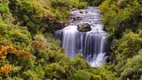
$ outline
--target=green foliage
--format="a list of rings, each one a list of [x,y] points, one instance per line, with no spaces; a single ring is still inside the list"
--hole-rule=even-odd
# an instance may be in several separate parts
[[[18,80],[22,79],[33,80],[44,80],[49,79],[54,80],[52,79],[61,80],[128,80],[126,79],[133,80],[137,80],[141,78],[142,73],[141,69],[142,65],[142,50],[141,52],[142,44],[142,33],[141,29],[142,25],[142,2],[139,0],[93,0],[91,1],[87,0],[1,0],[0,3],[0,79],[5,80],[5,79],[12,80]],[[94,69],[90,67],[88,63],[83,59],[83,55],[78,54],[76,58],[72,60],[66,55],[63,49],[59,47],[60,41],[54,39],[53,35],[48,32],[53,32],[55,29],[54,22],[61,22],[66,21],[68,17],[70,12],[69,11],[73,8],[77,8],[82,9],[88,7],[88,1],[90,4],[95,6],[100,5],[99,7],[102,15],[103,20],[102,21],[105,25],[105,30],[110,33],[109,41],[113,40],[111,47],[111,53],[109,58],[111,65],[104,64],[102,67]]]
[[[34,71],[29,70],[25,72],[22,73],[24,74],[22,74],[25,79],[34,80],[40,80],[39,75],[38,77],[38,73],[37,75]]]
[[[0,13],[1,15],[5,15],[5,14],[9,13],[8,2],[8,0],[4,0],[6,1],[0,1]]]
[[[98,68],[97,68],[93,71],[91,72],[95,75],[92,76],[98,80],[118,80],[117,74],[118,73],[114,71],[115,69],[114,70],[114,65],[109,65],[103,64],[102,67]]]
[[[119,80],[117,79],[124,80],[128,79],[132,80],[136,79],[140,79],[141,73],[140,69],[141,63],[141,58],[140,60],[141,56],[140,53],[141,53],[140,51],[142,47],[142,38],[140,37],[141,35],[141,31],[137,34],[130,31],[128,32],[126,32],[121,39],[117,40],[113,40],[113,41],[112,45],[113,44],[111,48],[112,49],[112,53],[110,59],[111,57],[111,62],[112,62],[114,63],[106,67],[99,69],[101,70],[105,70],[105,75],[102,75],[108,80],[116,80],[114,79]],[[108,75],[107,76],[107,71],[110,74]],[[139,55],[138,53],[139,51]],[[102,74],[101,72],[100,74]]]
[[[88,4],[86,2],[82,2],[78,0],[68,0],[70,1],[64,0],[31,0],[33,1],[25,0],[18,0],[12,1],[14,0],[9,0],[9,8],[13,15],[16,20],[14,22],[16,25],[19,21],[21,26],[26,26],[31,33],[33,35],[34,35],[42,31],[45,32],[49,31],[52,32],[55,30],[54,25],[57,25],[52,23],[56,22],[62,22],[66,20],[67,20],[68,16],[69,16],[69,12],[72,7],[79,8],[87,8]]]
[[[67,19],[69,15],[69,12],[71,8],[77,8],[81,9],[86,8],[88,7],[88,3],[87,2],[83,2],[79,0],[68,0],[70,1],[64,0],[51,0],[51,5],[54,9],[53,10],[56,15],[57,15],[56,19],[59,19],[57,20],[63,21]]]
[[[88,3],[86,2],[83,2],[79,3],[79,4],[78,8],[81,9],[87,8],[88,7]]]
[[[0,34],[2,35],[6,35],[7,33],[7,27],[5,23],[1,20],[0,21]]]
[[[138,34],[135,34],[131,32],[125,35],[123,36],[125,37],[121,37],[123,38],[119,40],[118,43],[118,47],[117,50],[119,54],[120,52],[123,56],[125,60],[125,58],[130,58],[137,54],[137,52],[141,49],[142,45],[142,38],[140,38]]]
[[[98,6],[104,1],[106,0],[85,0],[89,2],[88,3],[92,6]]]
[[[10,33],[10,37],[13,42],[16,42],[25,43],[27,46],[30,42],[31,38],[30,33],[26,30],[14,30]]]
[[[82,58],[84,57],[80,56],[83,54],[78,54],[76,58],[72,61],[72,67],[76,69],[77,70],[90,68],[89,64],[84,60]]]
[[[87,8],[88,4],[84,1],[80,0],[68,0],[70,1],[64,0],[0,0],[0,79],[5,80],[42,80],[51,79],[64,80],[71,79],[71,75],[73,74],[82,75],[87,75],[87,77],[83,76],[83,78],[88,79],[90,79],[91,75],[91,73],[88,69],[92,69],[88,64],[87,62],[82,59],[83,57],[82,55],[78,56],[75,60],[72,61],[65,53],[63,49],[58,45],[60,45],[60,41],[56,40],[51,32],[53,32],[55,28],[54,25],[55,22],[61,22],[67,20],[68,17],[70,12],[69,12],[71,8]]]
[[[132,1],[119,0],[117,1],[109,0],[105,0],[99,7],[101,11],[102,15],[103,13],[103,18],[102,22],[104,23],[106,27],[105,28],[109,33],[110,31],[110,34],[117,38],[123,37],[122,36],[123,34],[122,33],[126,31],[128,29],[129,29],[135,32],[138,30],[139,26],[138,24],[141,24],[141,16],[140,18],[141,14],[140,15],[141,11],[140,9],[141,7],[140,1],[136,0]]]
[[[65,7],[69,9],[71,8],[70,1],[62,0],[51,0],[51,6],[55,8],[58,7]]]
[[[57,63],[52,63],[54,64],[49,64],[51,65],[47,66],[46,73],[52,80],[52,78],[61,79],[61,76],[66,74],[64,73],[66,72],[64,68],[65,67],[63,67]]]
[[[72,75],[72,80],[90,80],[91,78],[91,74],[90,74],[87,72],[83,70],[80,70],[78,71]]]
[[[133,57],[134,58],[128,59],[128,61],[126,65],[125,65],[122,73],[121,74],[120,78],[123,79],[130,79],[131,80],[136,79],[140,79],[140,78],[142,74],[141,75],[142,71],[142,64],[141,66],[142,62],[142,55],[140,54]]]
[[[100,6],[99,7],[100,10],[102,15],[103,20],[102,21],[105,25],[105,30],[109,32],[110,34],[110,36],[108,40],[111,42],[111,46],[110,55],[109,59],[111,64],[109,65],[103,65],[102,68],[100,68],[94,71],[94,73],[97,73],[97,75],[101,75],[102,80],[103,79],[110,80],[137,80],[141,79],[141,53],[142,43],[141,30],[142,16],[141,14],[142,10],[141,11],[142,5],[141,1],[137,0],[104,0]]]

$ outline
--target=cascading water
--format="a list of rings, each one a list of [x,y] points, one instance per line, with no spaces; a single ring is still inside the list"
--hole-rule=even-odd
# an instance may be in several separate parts
[[[101,24],[101,16],[100,16],[98,8],[94,7],[89,7],[88,9],[80,10],[71,11],[71,15],[72,19],[71,18],[71,24],[63,29],[55,32],[56,37],[60,37],[59,38],[62,42],[62,46],[67,54],[73,59],[77,53],[80,53],[84,55],[84,59],[87,60],[92,67],[97,67],[101,66],[102,63],[106,60],[108,56],[106,55],[107,49],[107,42],[106,40],[107,34],[104,30],[103,32],[103,24]],[[91,26],[91,31],[85,32],[79,32],[77,29],[77,25],[82,23],[89,23]],[[75,18],[81,18],[81,20],[76,21],[72,21]]]

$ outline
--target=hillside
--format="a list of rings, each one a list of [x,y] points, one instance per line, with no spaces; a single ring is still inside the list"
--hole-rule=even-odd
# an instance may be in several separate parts
[[[140,0],[80,0],[0,0],[0,80],[140,80],[142,75],[142,16],[142,1]],[[68,21],[70,10],[73,8],[83,9],[88,7],[88,5],[94,6],[98,6],[100,10],[102,17],[102,22],[104,25],[104,30],[108,32],[109,36],[107,39],[110,44],[110,48],[108,52],[109,56],[106,62],[102,66],[95,69],[89,65],[87,61],[83,59],[83,54],[78,54],[73,60],[68,57],[65,52],[63,48],[60,47],[62,41],[55,39],[54,34],[53,34],[55,30],[61,29],[65,27],[65,22]]]

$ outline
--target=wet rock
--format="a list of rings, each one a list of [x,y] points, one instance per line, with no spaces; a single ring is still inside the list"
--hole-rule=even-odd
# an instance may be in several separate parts
[[[91,27],[90,24],[86,23],[82,23],[78,25],[77,24],[78,29],[77,27],[78,31],[82,32],[86,32],[91,31]]]
[[[54,22],[54,24],[55,30],[59,30],[64,28],[66,23],[64,22]]]
[[[72,8],[72,12],[73,11],[79,10],[76,8]]]

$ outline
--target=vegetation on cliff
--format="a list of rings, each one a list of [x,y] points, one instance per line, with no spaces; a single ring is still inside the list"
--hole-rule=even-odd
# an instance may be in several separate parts
[[[0,0],[0,80],[5,80],[3,79],[10,80],[56,80],[66,80],[91,79],[95,79],[94,75],[92,71],[93,70],[85,60],[84,61],[82,55],[78,55],[74,60],[72,60],[67,56],[62,48],[60,48],[60,41],[54,39],[52,32],[55,30],[54,23],[56,22],[60,22],[64,21],[68,18],[70,9],[75,7],[76,8],[87,8],[88,4],[86,2],[79,0],[68,0],[70,1],[64,0],[13,0]]]
[[[142,1],[138,0],[78,0],[0,0],[0,79],[5,80],[3,79],[12,80],[51,80],[55,79],[58,80],[128,80],[137,80],[141,79],[142,73],[142,13]],[[56,23],[66,21],[69,15],[69,11],[73,8],[77,8],[81,9],[86,7],[87,9],[88,3],[95,6],[99,5],[100,10],[103,18],[102,22],[105,24],[105,29],[111,36],[107,39],[111,42],[108,63],[104,63],[102,67],[94,69],[90,67],[88,63],[84,60],[82,55],[80,54],[72,61],[65,53],[63,49],[59,47],[61,41],[55,40],[52,33],[56,28]]]
[[[141,56],[142,42],[142,36],[141,38],[142,30],[142,1],[138,0],[104,0],[104,1],[99,7],[103,18],[102,22],[103,22],[105,26],[105,30],[110,33],[110,37],[108,39],[111,43],[111,48],[109,53],[110,55],[108,62],[111,64],[107,65],[105,64],[102,68],[98,69],[99,75],[101,75],[105,78],[103,79],[112,80],[140,80],[142,75],[142,70],[141,72],[142,64]]]

